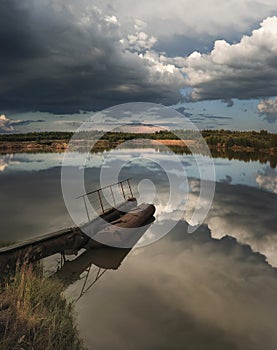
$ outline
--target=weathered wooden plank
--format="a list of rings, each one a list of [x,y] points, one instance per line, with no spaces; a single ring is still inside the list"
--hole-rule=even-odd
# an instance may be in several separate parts
[[[76,253],[87,244],[90,238],[78,227],[72,227],[37,237],[21,242],[0,249],[0,270],[14,266],[17,261],[26,261],[30,262],[39,260],[57,253],[64,252],[69,252]],[[132,199],[131,201],[124,202],[119,206],[110,210],[94,220],[92,220],[90,224],[96,229],[100,229],[105,223],[119,218],[127,210],[129,210],[137,204],[136,200]]]
[[[63,236],[67,236],[73,233],[79,232],[80,234],[80,229],[75,227],[68,228],[49,233],[28,239],[5,247],[0,248],[0,257],[4,254],[30,247],[44,242],[50,240],[58,238]],[[91,223],[84,225],[85,228],[88,224],[94,228],[95,232],[103,226],[106,222],[110,222],[117,219],[127,211],[136,206],[137,202],[135,198],[125,202],[115,208],[111,208],[110,210],[96,218],[91,221]]]

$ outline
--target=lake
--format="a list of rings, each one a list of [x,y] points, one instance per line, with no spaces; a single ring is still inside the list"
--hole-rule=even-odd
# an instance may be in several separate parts
[[[195,163],[206,162],[206,156],[178,155],[178,160],[185,170],[187,181],[184,185],[173,154],[150,148],[125,148],[91,155],[85,165],[85,182],[87,190],[99,187],[99,174],[104,169],[109,174],[117,163],[121,178],[130,177],[138,202],[153,202],[156,208],[155,221],[145,233],[136,248],[128,251],[103,248],[90,256],[79,255],[80,274],[70,282],[66,293],[71,300],[79,299],[75,305],[80,332],[89,349],[248,349],[276,349],[277,298],[277,226],[276,222],[277,200],[277,170],[258,161],[246,162],[221,158],[214,159],[216,182],[214,199],[208,214],[203,223],[193,232],[189,233],[189,225],[197,225],[191,219],[200,192],[199,171]],[[63,153],[48,153],[22,154],[0,155],[0,204],[1,208],[0,241],[13,242],[75,225],[64,204],[61,188],[61,167],[63,160]],[[49,273],[53,273],[59,262],[59,257],[55,256],[44,264]],[[75,161],[80,156],[77,152],[72,154],[72,171],[79,171]],[[175,183],[174,196],[170,197],[170,178]],[[203,198],[199,211],[204,210],[209,198]],[[104,272],[95,284],[97,274]],[[209,182],[204,173],[201,180]],[[184,213],[178,209],[186,204]],[[105,266],[99,273],[97,266]],[[88,269],[87,261],[94,265]]]

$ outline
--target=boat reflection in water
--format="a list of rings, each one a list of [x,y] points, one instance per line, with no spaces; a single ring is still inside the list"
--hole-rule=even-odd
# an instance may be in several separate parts
[[[96,242],[92,240],[90,241],[91,247],[90,247],[73,260],[64,260],[61,267],[49,278],[52,279],[58,279],[63,285],[64,290],[76,282],[82,279],[84,280],[80,293],[76,300],[77,301],[101,278],[106,271],[111,270],[117,270],[138,241],[144,234],[155,219],[153,215],[152,215],[143,226],[131,230],[133,247],[123,248],[104,246],[95,247]]]

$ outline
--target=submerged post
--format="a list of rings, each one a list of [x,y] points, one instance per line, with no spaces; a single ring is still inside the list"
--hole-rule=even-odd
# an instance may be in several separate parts
[[[115,198],[114,195],[113,190],[111,185],[110,188],[112,196],[114,206],[116,206]]]
[[[122,181],[121,180],[120,184],[122,191],[124,199],[126,200],[126,198],[123,186]]]
[[[83,196],[83,199],[84,203],[87,216],[88,220],[88,222],[90,222],[90,218],[88,210],[87,205],[85,198],[87,196]]]
[[[102,211],[102,213],[104,213],[104,209],[102,199],[100,194],[100,190],[97,190],[98,195],[101,207]]]
[[[133,194],[130,183],[130,179],[127,179],[127,181],[131,195],[131,198],[134,198]]]

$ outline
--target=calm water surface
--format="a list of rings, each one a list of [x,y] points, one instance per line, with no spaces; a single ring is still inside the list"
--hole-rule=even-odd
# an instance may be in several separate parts
[[[126,152],[126,163],[121,173],[122,177],[132,176],[134,187],[144,178],[150,179],[156,186],[156,196],[152,196],[151,181],[141,183],[139,202],[153,201],[156,207],[156,220],[141,239],[152,241],[167,224],[175,226],[166,236],[155,243],[129,251],[125,250],[103,249],[97,252],[81,256],[72,268],[75,272],[67,290],[68,297],[74,299],[79,297],[84,285],[84,277],[88,276],[84,292],[76,304],[78,327],[89,349],[259,349],[263,348],[272,350],[277,348],[277,337],[276,333],[277,315],[276,299],[277,295],[277,226],[276,221],[277,199],[277,171],[266,164],[223,159],[215,159],[216,181],[216,191],[212,207],[204,223],[192,234],[187,233],[188,223],[199,193],[199,174],[193,157],[186,155],[180,156],[187,173],[189,186],[188,205],[180,222],[178,210],[171,210],[167,207],[169,186],[168,178],[159,165],[159,158],[167,163],[176,179],[179,175],[174,169],[174,160],[171,154],[150,149],[120,150],[122,158]],[[0,156],[0,204],[1,208],[0,241],[15,241],[74,225],[64,205],[60,182],[62,154],[15,154]],[[105,158],[104,154],[91,155],[85,168],[87,188],[91,189],[98,185],[96,179]],[[116,162],[119,151],[114,151],[112,159],[105,163],[105,167],[112,168],[112,161]],[[99,266],[106,270],[97,282],[93,284]],[[48,262],[48,269],[54,269],[58,256]],[[183,193],[175,197],[176,206],[183,201]],[[72,154],[72,168],[74,168],[74,159],[79,154]],[[93,264],[88,275],[86,267]],[[143,154],[144,160],[137,160]]]

